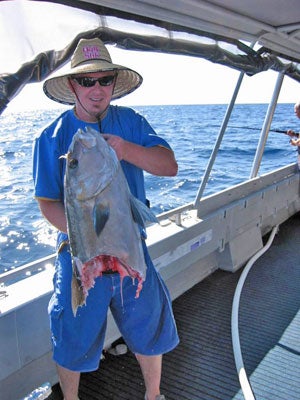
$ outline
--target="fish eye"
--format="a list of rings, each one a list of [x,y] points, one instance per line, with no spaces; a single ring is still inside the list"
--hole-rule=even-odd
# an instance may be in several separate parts
[[[69,166],[69,168],[74,169],[78,166],[78,160],[74,158],[75,159],[70,159],[68,164]]]

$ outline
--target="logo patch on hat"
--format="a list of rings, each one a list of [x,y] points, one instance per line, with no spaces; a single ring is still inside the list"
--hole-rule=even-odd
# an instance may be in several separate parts
[[[91,59],[100,58],[100,50],[98,46],[93,45],[91,46],[85,46],[82,48],[83,54],[85,59]]]

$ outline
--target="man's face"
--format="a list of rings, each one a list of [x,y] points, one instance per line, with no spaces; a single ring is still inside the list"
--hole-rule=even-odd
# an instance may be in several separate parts
[[[76,113],[79,118],[89,122],[96,122],[101,115],[105,112],[110,103],[114,88],[116,79],[114,70],[107,72],[101,72],[77,75],[69,79],[69,84],[71,89],[75,95],[76,99]]]
[[[295,115],[300,119],[300,105],[296,105],[294,108]]]

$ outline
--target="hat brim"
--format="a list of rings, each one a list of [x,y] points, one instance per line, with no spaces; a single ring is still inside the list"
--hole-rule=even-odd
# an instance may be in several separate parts
[[[104,61],[97,60],[90,63],[82,64],[66,73],[59,74],[45,81],[43,87],[45,94],[51,99],[62,104],[73,105],[75,104],[76,98],[69,86],[68,79],[72,76],[80,74],[110,71],[117,71],[117,77],[112,97],[113,100],[120,98],[134,91],[141,85],[143,78],[135,71],[120,65],[114,64]]]

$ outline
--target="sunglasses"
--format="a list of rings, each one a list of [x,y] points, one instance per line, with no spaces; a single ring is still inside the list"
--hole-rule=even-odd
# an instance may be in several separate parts
[[[100,78],[82,77],[73,77],[72,79],[76,81],[79,85],[83,87],[88,88],[95,86],[96,82],[97,82],[101,85],[99,86],[104,86],[104,87],[112,85],[115,79],[116,75],[108,75],[110,76],[105,76]]]

